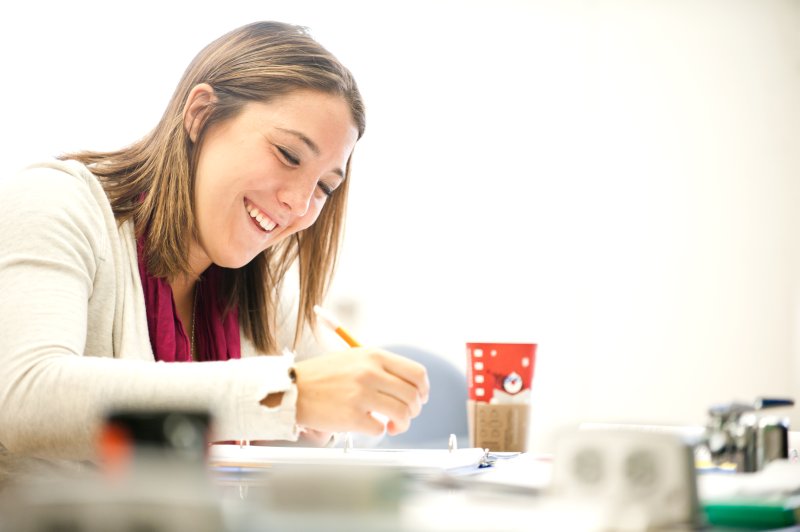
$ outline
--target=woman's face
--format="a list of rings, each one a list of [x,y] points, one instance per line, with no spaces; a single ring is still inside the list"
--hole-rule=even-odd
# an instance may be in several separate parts
[[[357,140],[358,134],[348,104],[342,97],[309,90],[298,90],[267,103],[249,102],[236,117],[210,127],[201,146],[195,184],[195,207],[199,238],[190,251],[190,262],[195,273],[199,273],[212,263],[229,268],[242,267],[267,248],[312,225],[316,220],[330,193],[342,183],[346,166]]]

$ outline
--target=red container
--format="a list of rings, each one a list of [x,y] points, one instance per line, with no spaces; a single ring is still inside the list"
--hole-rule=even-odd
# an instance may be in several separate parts
[[[469,399],[479,402],[502,404],[529,403],[530,390],[533,377],[537,344],[525,343],[467,343],[467,372]]]

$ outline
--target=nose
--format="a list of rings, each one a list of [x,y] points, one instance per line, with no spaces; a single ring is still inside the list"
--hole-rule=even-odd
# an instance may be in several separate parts
[[[316,178],[298,176],[297,178],[286,182],[279,190],[278,195],[278,199],[281,205],[287,209],[291,214],[297,217],[301,217],[308,212],[315,188],[317,184]]]

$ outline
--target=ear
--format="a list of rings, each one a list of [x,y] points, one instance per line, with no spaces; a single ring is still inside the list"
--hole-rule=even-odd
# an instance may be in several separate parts
[[[201,125],[210,109],[210,105],[216,102],[217,98],[212,87],[206,83],[202,83],[193,87],[189,94],[183,110],[183,119],[184,127],[192,142],[196,142],[197,136]]]

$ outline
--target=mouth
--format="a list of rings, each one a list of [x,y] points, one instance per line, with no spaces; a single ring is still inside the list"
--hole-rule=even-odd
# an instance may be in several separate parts
[[[270,233],[279,225],[269,217],[266,214],[253,204],[246,198],[244,200],[244,208],[251,219],[258,228],[265,233]]]

